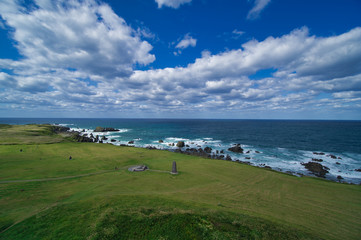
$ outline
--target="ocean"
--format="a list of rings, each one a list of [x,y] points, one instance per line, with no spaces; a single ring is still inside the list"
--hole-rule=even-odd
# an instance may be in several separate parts
[[[342,181],[357,184],[361,184],[361,172],[355,170],[361,168],[361,121],[341,121],[287,120],[248,120],[186,119],[98,119],[52,118],[1,118],[0,123],[13,124],[45,123],[56,124],[69,127],[73,130],[80,131],[84,130],[84,134],[90,134],[97,126],[117,128],[119,132],[93,133],[93,135],[104,135],[108,138],[107,142],[117,145],[125,144],[137,147],[144,147],[153,146],[160,149],[174,150],[178,147],[170,145],[179,141],[184,141],[190,148],[211,147],[214,152],[223,150],[235,160],[246,161],[252,165],[261,167],[268,166],[275,170],[283,172],[291,172],[295,175],[314,175],[301,164],[310,162],[318,158],[318,162],[329,169],[326,175],[327,179],[336,181],[338,176],[342,177]],[[238,143],[244,150],[243,154],[236,153],[226,150]],[[134,144],[128,143],[134,140]]]

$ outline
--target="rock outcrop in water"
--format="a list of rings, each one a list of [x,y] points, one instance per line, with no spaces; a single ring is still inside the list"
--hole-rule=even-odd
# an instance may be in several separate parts
[[[303,166],[306,166],[304,167],[315,175],[319,177],[321,177],[325,178],[325,175],[329,172],[329,168],[326,167],[318,163],[314,162],[310,162],[306,163],[302,163]]]
[[[115,131],[119,131],[119,129],[111,128],[104,128],[99,126],[95,128],[94,132],[108,132]]]
[[[228,149],[230,151],[237,153],[243,153],[244,149],[243,151],[243,148],[241,148],[240,144],[237,144],[237,145]]]
[[[92,137],[88,137],[84,135],[85,136],[80,135],[80,133],[78,132],[71,132],[71,138],[76,141],[79,142],[94,142],[94,139]]]
[[[321,159],[312,158],[312,161],[321,162],[323,162],[323,160]]]
[[[325,153],[321,152],[313,152],[314,155],[325,155]]]
[[[208,147],[205,147],[204,149],[204,153],[205,152],[209,154],[212,152],[212,148]]]
[[[185,146],[185,145],[184,141],[177,141],[179,142],[175,145],[180,148],[181,148]]]

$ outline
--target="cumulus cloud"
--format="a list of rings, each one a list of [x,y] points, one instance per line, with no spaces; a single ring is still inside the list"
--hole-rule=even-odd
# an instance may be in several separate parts
[[[204,106],[213,101],[222,102],[224,108],[235,109],[242,106],[257,108],[268,106],[272,109],[296,108],[308,104],[312,105],[317,95],[322,92],[348,91],[361,88],[361,48],[358,44],[361,40],[361,28],[356,28],[343,34],[326,38],[319,38],[315,36],[309,36],[309,30],[305,27],[279,37],[269,37],[262,41],[253,40],[243,44],[242,48],[213,55],[205,54],[194,62],[185,67],[169,68],[144,71],[137,71],[131,76],[132,82],[138,82],[144,84],[148,81],[151,89],[156,86],[166,95],[178,98],[189,106]],[[264,69],[276,69],[272,76],[258,80],[253,80],[248,77]],[[184,97],[187,92],[187,98]]]
[[[184,67],[143,70],[134,70],[134,64],[148,64],[156,58],[150,53],[152,46],[147,42],[142,40],[139,31],[128,26],[122,18],[116,15],[108,5],[92,1],[62,1],[38,0],[30,8],[9,0],[5,0],[0,3],[0,13],[5,25],[13,29],[12,36],[20,53],[24,57],[19,60],[0,59],[0,103],[3,108],[56,111],[67,109],[76,112],[85,112],[94,114],[116,112],[141,113],[188,114],[195,112],[230,112],[234,114],[247,112],[290,111],[329,109],[360,109],[361,105],[361,28],[355,28],[343,34],[327,37],[311,36],[307,27],[296,29],[282,36],[271,36],[261,40],[254,39],[243,44],[240,48],[214,54],[204,50],[201,57]],[[175,46],[178,51],[196,45],[197,41],[188,34]],[[269,72],[267,76],[255,77],[261,71]],[[322,94],[327,94],[320,101]]]
[[[15,30],[12,34],[17,44],[16,46],[25,59],[21,62],[26,66],[56,68],[73,68],[91,74],[107,76],[115,76],[119,75],[126,76],[131,75],[133,64],[149,64],[155,60],[155,56],[149,53],[152,47],[149,43],[140,39],[121,17],[117,16],[107,4],[99,4],[94,0],[82,1],[63,1],[37,0],[31,8],[20,5],[17,1],[5,0],[0,3],[0,13],[6,24]]]
[[[179,6],[186,3],[189,3],[193,0],[156,0],[154,1],[158,4],[158,8],[162,8],[164,6],[170,7],[175,9],[179,8]]]
[[[195,39],[188,34],[186,34],[182,40],[176,45],[176,48],[184,49],[187,48],[191,46],[191,47],[195,47],[197,42],[197,39]]]
[[[234,39],[238,39],[239,38],[246,33],[244,31],[240,31],[240,30],[235,29],[232,31],[233,37]]]
[[[178,51],[174,53],[176,55],[181,54],[182,51],[180,51],[189,47],[195,47],[197,43],[197,39],[194,38],[190,36],[189,32],[188,34],[185,35],[182,40],[180,40],[176,46],[174,47],[178,49]]]
[[[271,1],[272,0],[254,0],[254,5],[253,7],[249,12],[247,16],[247,19],[254,19],[258,18],[260,14],[263,10]]]

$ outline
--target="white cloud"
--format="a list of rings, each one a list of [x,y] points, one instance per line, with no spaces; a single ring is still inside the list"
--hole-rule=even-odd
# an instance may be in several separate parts
[[[155,87],[162,89],[165,94],[186,103],[190,109],[200,105],[205,106],[207,101],[222,101],[224,109],[245,106],[246,102],[253,102],[251,105],[253,109],[259,108],[282,109],[292,108],[296,109],[302,106],[315,107],[313,100],[318,92],[341,91],[348,91],[352,89],[361,89],[361,46],[357,43],[361,41],[361,28],[356,28],[344,34],[327,38],[318,38],[314,36],[310,36],[307,28],[297,29],[286,35],[277,38],[269,37],[261,42],[253,40],[243,44],[241,49],[225,52],[215,55],[205,54],[194,62],[186,67],[169,68],[145,71],[136,71],[130,78],[131,82],[138,82],[143,85],[148,84],[151,89]],[[273,76],[259,80],[252,80],[248,77],[263,69],[277,69]],[[343,66],[341,72],[337,65]],[[353,51],[345,51],[350,48]]]
[[[183,38],[176,46],[176,48],[183,49],[185,49],[189,47],[195,47],[197,43],[197,39],[195,39],[188,34],[186,34]]]
[[[245,32],[244,31],[240,31],[240,30],[235,29],[232,31],[233,37],[233,38],[237,39],[241,37],[241,36],[245,34]]]
[[[182,40],[181,39],[175,47],[175,48],[179,50],[173,52],[174,55],[177,56],[181,54],[183,49],[185,49],[189,47],[195,47],[197,43],[197,39],[195,39],[189,35],[189,33],[185,35]]]
[[[304,27],[278,37],[269,37],[263,40],[252,40],[245,43],[240,48],[211,55],[210,51],[203,51],[201,57],[184,67],[157,69],[142,71],[133,69],[133,64],[148,64],[156,58],[150,53],[151,45],[140,38],[143,33],[132,29],[106,5],[91,0],[78,2],[74,0],[59,5],[49,0],[37,1],[39,7],[28,10],[12,1],[0,2],[0,13],[6,25],[15,30],[13,37],[17,44],[18,49],[24,58],[19,60],[0,59],[0,104],[8,109],[27,109],[31,111],[57,111],[66,109],[75,112],[87,112],[95,115],[99,112],[136,113],[140,108],[148,113],[181,114],[199,113],[206,111],[222,113],[226,112],[241,113],[246,112],[291,111],[345,108],[360,110],[361,100],[361,28],[355,28],[343,34],[327,37],[310,36],[308,29]],[[187,34],[176,46],[178,51],[196,45],[196,40]],[[265,77],[257,78],[252,77],[260,71],[270,69],[271,74]],[[321,101],[316,97],[322,93],[326,93],[326,98]]]
[[[165,6],[177,9],[181,5],[187,3],[189,3],[193,0],[155,0],[158,5],[158,8],[162,8],[162,6]]]
[[[0,3],[0,13],[6,24],[16,30],[12,35],[17,44],[18,51],[26,58],[20,62],[30,68],[46,67],[51,68],[73,68],[91,74],[110,76],[120,75],[124,76],[131,75],[133,64],[149,64],[155,60],[154,55],[150,54],[152,47],[148,42],[141,40],[133,29],[129,27],[123,19],[116,15],[107,4],[98,4],[95,0],[81,1],[62,1],[36,0],[37,8],[28,9],[14,1],[4,1]]]
[[[272,1],[270,0],[254,0],[254,5],[252,9],[249,12],[247,16],[247,19],[254,19],[258,18],[263,9]]]

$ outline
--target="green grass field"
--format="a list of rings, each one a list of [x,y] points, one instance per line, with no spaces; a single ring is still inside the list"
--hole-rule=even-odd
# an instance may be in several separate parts
[[[49,126],[7,126],[1,125],[0,130],[1,143],[0,153],[0,239],[361,239],[361,186],[337,183],[310,177],[296,177],[268,170],[232,162],[206,159],[164,151],[125,147],[119,147],[107,144],[77,143],[52,133],[48,130]],[[163,172],[150,171],[133,173],[126,170],[129,165],[146,164],[150,169],[170,171],[173,161],[177,162],[179,174],[173,175]],[[68,177],[75,177],[51,181],[5,182],[12,180],[29,180]],[[101,172],[100,174],[80,177],[78,175]]]

